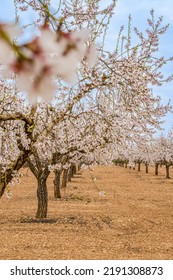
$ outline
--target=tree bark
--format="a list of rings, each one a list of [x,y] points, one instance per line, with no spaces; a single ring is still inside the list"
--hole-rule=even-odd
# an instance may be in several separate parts
[[[169,179],[170,179],[169,172],[169,167],[171,166],[166,164],[166,178]]]
[[[158,170],[159,164],[157,162],[155,165],[155,175],[158,176]]]
[[[29,167],[34,176],[36,177],[38,186],[37,187],[37,207],[36,218],[38,219],[42,219],[47,218],[48,200],[48,195],[46,182],[50,172],[48,169],[48,167],[42,168],[41,166],[41,162],[39,165],[39,158],[35,157],[35,163],[31,162],[33,161],[31,160],[28,161],[29,165]]]
[[[71,182],[71,178],[73,177],[73,166],[72,164],[68,170],[68,182]]]
[[[138,162],[138,172],[142,171],[141,170],[141,162]]]
[[[37,219],[42,219],[47,218],[48,201],[48,194],[47,190],[46,181],[48,176],[42,174],[38,179],[38,186],[37,190],[38,206],[36,216]]]
[[[146,168],[146,173],[148,173],[148,163],[145,164]]]
[[[60,187],[60,179],[61,171],[59,170],[55,170],[54,172],[55,176],[54,183],[54,198],[56,199],[61,198]]]
[[[66,188],[67,184],[67,183],[68,169],[64,169],[63,171],[62,182],[61,188]]]

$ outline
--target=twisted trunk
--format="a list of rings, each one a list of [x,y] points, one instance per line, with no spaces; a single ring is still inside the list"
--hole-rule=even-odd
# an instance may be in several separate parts
[[[41,174],[39,174],[39,176],[37,180],[38,181],[37,196],[38,202],[38,206],[36,216],[37,219],[42,219],[47,218],[48,200],[48,195],[46,181],[49,174],[50,173],[44,172]]]
[[[42,168],[40,161],[39,163],[39,158],[35,157],[35,162],[33,162],[30,160],[28,160],[30,170],[36,178],[37,180],[37,198],[38,202],[37,203],[37,207],[36,218],[38,219],[42,219],[47,218],[48,202],[48,195],[46,182],[50,172],[47,167]]]

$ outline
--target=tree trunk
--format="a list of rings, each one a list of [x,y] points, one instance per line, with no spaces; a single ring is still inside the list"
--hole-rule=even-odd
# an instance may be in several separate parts
[[[127,168],[127,160],[125,163],[125,168]]]
[[[39,161],[39,157],[38,159],[35,155],[34,157],[34,161],[30,159],[28,161],[29,167],[34,176],[36,177],[38,186],[37,189],[37,195],[38,203],[36,217],[38,219],[43,219],[47,217],[48,199],[47,187],[46,183],[48,176],[50,173],[50,172],[47,167],[42,168],[41,164]]]
[[[48,195],[46,182],[49,174],[50,173],[47,168],[41,172],[40,171],[37,179],[38,183],[37,194],[38,202],[38,206],[36,216],[37,219],[42,219],[47,218],[48,200]]]
[[[73,177],[73,167],[72,164],[68,170],[68,181],[71,182],[71,178]]]
[[[140,173],[141,169],[141,164],[142,163],[138,162],[138,170]]]
[[[47,189],[46,182],[41,180],[38,180],[37,199],[38,197],[38,207],[37,209],[36,218],[41,219],[46,218],[47,216],[48,199],[47,194]]]
[[[155,165],[155,175],[158,176],[158,170],[159,164],[157,162]]]
[[[145,164],[146,168],[146,173],[148,173],[148,163]]]
[[[169,179],[170,179],[169,173],[169,169],[170,165],[166,165],[166,178]]]
[[[60,187],[60,179],[61,171],[59,170],[55,170],[54,172],[55,176],[54,183],[54,198],[56,199],[61,198]]]
[[[73,176],[76,175],[77,171],[76,166],[74,163],[72,166],[72,170]]]
[[[67,184],[68,170],[69,169],[64,169],[63,173],[62,182],[61,188],[66,188]]]

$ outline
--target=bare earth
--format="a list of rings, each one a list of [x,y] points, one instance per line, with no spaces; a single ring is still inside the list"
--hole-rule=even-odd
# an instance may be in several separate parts
[[[36,181],[27,168],[23,170],[24,174],[21,185],[17,185],[13,188],[12,198],[8,200],[5,195],[0,201],[0,232],[1,236],[0,259],[118,259],[173,259],[173,179],[164,179],[165,167],[160,168],[160,175],[157,177],[153,175],[154,171],[150,167],[149,174],[145,174],[144,169],[140,172],[115,166],[100,166],[91,171],[85,170],[80,174],[76,175],[68,185],[66,192],[62,192],[63,199],[55,201],[53,197],[53,174],[51,174],[48,180],[49,198],[49,208],[48,219],[43,222],[38,222],[35,218],[35,214],[37,205],[36,196]],[[106,196],[102,197],[98,195],[98,190],[106,192]],[[171,167],[171,178],[173,178],[173,170]],[[91,176],[96,179],[93,184]]]

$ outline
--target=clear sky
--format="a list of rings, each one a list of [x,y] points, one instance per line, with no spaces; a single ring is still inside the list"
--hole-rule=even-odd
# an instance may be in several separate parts
[[[107,45],[111,50],[115,45],[115,40],[117,37],[118,32],[121,25],[126,25],[128,21],[128,15],[131,14],[132,18],[132,25],[137,26],[141,30],[145,30],[146,25],[146,21],[149,15],[149,11],[154,8],[155,12],[155,16],[159,16],[163,15],[165,24],[169,23],[170,25],[168,32],[163,37],[161,41],[160,47],[160,51],[161,55],[168,57],[173,55],[173,0],[118,0],[116,6],[115,15],[113,16],[109,32],[107,39]],[[0,0],[0,21],[13,21],[15,16],[14,8],[13,4],[13,0]],[[162,99],[162,103],[166,104],[170,98],[173,104],[173,82],[166,84],[160,88],[154,88],[154,95],[160,95]],[[170,112],[165,119],[165,123],[163,126],[166,130],[170,129],[173,125],[173,116]],[[173,74],[173,63],[164,68],[164,74]],[[26,23],[31,21],[31,15],[26,16],[26,13],[22,20]],[[59,0],[52,0],[52,5],[55,7]],[[102,6],[107,5],[108,1],[102,0]]]

